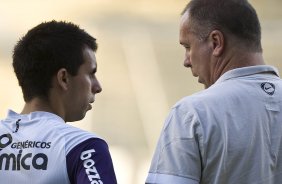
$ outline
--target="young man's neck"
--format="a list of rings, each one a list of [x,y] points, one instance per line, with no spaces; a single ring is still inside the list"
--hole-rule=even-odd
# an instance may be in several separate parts
[[[55,107],[47,100],[45,100],[41,98],[35,97],[30,101],[25,103],[25,104],[21,113],[22,114],[28,114],[32,112],[39,111],[43,111],[52,113],[61,116],[60,114],[62,114],[57,110],[60,109]]]

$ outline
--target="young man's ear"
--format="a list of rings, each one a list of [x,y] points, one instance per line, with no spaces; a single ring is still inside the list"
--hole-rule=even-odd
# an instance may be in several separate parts
[[[210,36],[210,39],[213,45],[213,55],[216,57],[220,56],[221,55],[222,55],[224,49],[225,43],[224,36],[222,32],[218,30],[215,30],[211,32],[209,38]]]
[[[69,79],[69,75],[66,69],[65,68],[61,68],[57,73],[56,78],[58,84],[63,90],[67,90],[68,88]]]

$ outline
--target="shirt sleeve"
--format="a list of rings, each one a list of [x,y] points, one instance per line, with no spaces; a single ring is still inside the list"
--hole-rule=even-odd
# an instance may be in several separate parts
[[[81,143],[76,146],[67,154],[66,159],[67,165],[67,169],[70,181],[71,184],[117,184],[116,178],[110,154],[107,143],[103,140],[98,138],[91,138]]]
[[[151,164],[148,176],[146,180],[146,184],[191,184],[199,184],[201,176],[201,158],[199,142],[201,138],[201,134],[200,129],[199,122],[194,114],[174,107],[166,120],[155,151]]]

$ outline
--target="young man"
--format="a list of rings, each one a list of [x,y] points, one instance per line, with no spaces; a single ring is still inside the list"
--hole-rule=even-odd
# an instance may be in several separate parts
[[[9,110],[7,118],[0,121],[0,172],[1,184],[14,184],[18,183],[27,184],[111,184],[117,183],[111,158],[107,144],[104,140],[93,134],[71,126],[65,123],[83,119],[87,111],[92,109],[91,105],[95,100],[95,95],[101,92],[101,87],[96,77],[97,65],[95,55],[97,48],[96,40],[78,26],[71,23],[51,21],[40,24],[29,31],[17,44],[14,49],[13,60],[13,66],[23,93],[25,104],[20,114]]]
[[[282,82],[275,68],[265,65],[262,57],[260,24],[256,13],[252,6],[245,0],[191,0],[183,12],[180,25],[180,44],[185,47],[185,55],[184,66],[190,68],[194,76],[198,78],[199,82],[205,85],[206,89],[200,92],[179,101],[172,109],[165,123],[154,155],[146,182],[148,184],[272,184],[282,183]]]

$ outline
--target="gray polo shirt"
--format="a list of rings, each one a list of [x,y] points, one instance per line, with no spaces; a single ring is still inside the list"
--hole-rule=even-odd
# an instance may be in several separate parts
[[[229,71],[220,77],[216,83],[207,89],[193,95],[184,98],[177,103],[172,109],[164,125],[150,168],[146,183],[151,184],[262,184],[282,184],[282,82],[278,75],[276,69],[270,66],[263,65],[240,68]]]

